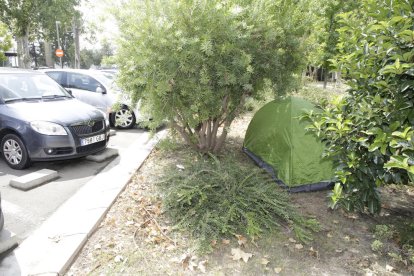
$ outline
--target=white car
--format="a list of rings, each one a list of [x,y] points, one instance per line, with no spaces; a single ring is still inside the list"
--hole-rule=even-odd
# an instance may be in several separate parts
[[[47,70],[41,70],[44,72],[62,86],[71,91],[72,95],[79,100],[88,104],[92,105],[97,108],[108,114],[111,125],[122,129],[126,129],[134,127],[136,122],[140,120],[139,102],[133,110],[133,108],[128,96],[123,93],[115,84],[113,74],[102,72],[97,70],[75,69],[51,69]]]

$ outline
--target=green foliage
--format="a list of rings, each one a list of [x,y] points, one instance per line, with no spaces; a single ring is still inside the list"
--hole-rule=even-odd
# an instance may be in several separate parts
[[[375,225],[374,235],[375,239],[371,245],[372,250],[379,253],[386,255],[390,257],[394,263],[401,263],[405,265],[409,264],[414,265],[414,240],[413,236],[414,230],[414,224],[411,220],[407,220],[402,222],[395,222],[391,225]],[[395,244],[397,240],[398,244]]]
[[[61,21],[61,31],[63,34],[63,29],[72,28],[72,20],[80,18],[80,14],[76,7],[80,4],[80,0],[0,0],[0,20],[7,24],[9,30],[16,39],[19,58],[19,62],[24,63],[18,65],[26,68],[30,68],[29,42],[32,41],[45,39],[50,40],[57,37],[56,30],[56,21]],[[64,36],[61,33],[61,38]]]
[[[324,89],[310,85],[306,85],[298,89],[298,90],[294,95],[308,100],[316,104],[317,104],[326,100],[329,100],[333,98],[338,95],[336,93],[330,90],[326,89]]]
[[[384,244],[379,240],[375,240],[371,245],[371,249],[375,252],[381,252],[383,250]]]
[[[183,165],[184,169],[179,170],[175,167],[167,171],[162,182],[164,187],[165,197],[163,201],[165,210],[179,229],[187,230],[199,241],[201,251],[209,250],[211,241],[221,238],[241,234],[256,237],[268,230],[278,227],[292,227],[300,240],[306,242],[311,240],[311,231],[318,231],[318,223],[313,219],[308,220],[299,215],[289,201],[289,197],[287,193],[276,185],[270,178],[268,174],[251,165],[235,162],[234,158],[228,157],[220,161],[214,157],[206,158],[198,156],[197,160],[192,159]]]
[[[3,61],[5,58],[4,52],[11,48],[12,44],[11,43],[11,35],[8,33],[7,26],[0,21],[0,61]]]
[[[349,96],[339,98],[328,104],[323,104],[323,112],[319,114],[309,114],[312,123],[309,129],[327,143],[327,154],[337,159],[337,179],[344,187],[342,194],[336,196],[334,205],[339,204],[350,210],[369,210],[372,214],[380,211],[380,199],[376,188],[387,183],[406,183],[413,178],[414,152],[413,148],[414,102],[414,55],[413,44],[414,32],[412,28],[414,23],[410,1],[379,1],[363,0],[360,9],[356,12],[341,14],[338,49],[340,53],[332,62],[345,73],[350,87]]]
[[[376,238],[380,240],[385,240],[385,241],[389,240],[393,237],[394,233],[394,232],[391,227],[390,227],[387,225],[376,225],[374,234],[375,238]]]
[[[302,54],[305,48],[304,38],[306,30],[303,6],[292,0],[262,1],[170,1],[129,1],[117,15],[122,35],[119,45],[117,58],[120,70],[120,85],[126,91],[130,91],[134,100],[141,99],[144,106],[153,113],[152,118],[156,121],[168,120],[172,127],[176,129],[189,145],[200,152],[218,152],[222,148],[232,121],[242,110],[246,97],[258,98],[266,78],[273,84],[278,94],[282,95],[289,91],[294,84],[294,75],[299,75],[304,61]]]

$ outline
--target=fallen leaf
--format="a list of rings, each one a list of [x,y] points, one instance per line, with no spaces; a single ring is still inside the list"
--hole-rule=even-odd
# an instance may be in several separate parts
[[[124,258],[120,255],[117,255],[114,259],[115,262],[118,263],[122,261],[123,261]]]
[[[386,271],[388,272],[392,272],[394,269],[395,268],[389,265],[386,265]]]
[[[289,242],[294,243],[296,243],[296,240],[292,238],[289,238]]]
[[[226,245],[230,244],[230,240],[226,239],[222,239],[222,244]]]
[[[197,267],[197,263],[196,263],[192,261],[190,261],[188,267],[189,270],[194,271]]]
[[[276,267],[275,269],[274,267],[274,271],[277,275],[278,274],[282,271],[282,268],[280,267]]]
[[[313,247],[310,247],[309,252],[310,250],[310,256],[318,258],[319,256],[319,255],[318,251],[314,250]]]
[[[266,266],[269,262],[269,260],[265,258],[262,258],[261,260],[261,264]]]
[[[340,222],[337,220],[333,220],[334,225],[335,224],[338,224]]]
[[[217,240],[212,240],[211,243],[210,243],[212,247],[215,247],[217,244]]]
[[[343,251],[343,249],[339,249],[341,248],[334,250],[338,253],[342,253]]]
[[[185,169],[183,165],[179,164],[177,164],[176,167],[180,170],[184,170]]]
[[[203,260],[205,261],[201,261],[198,263],[198,267],[199,269],[202,273],[206,273],[206,268],[207,260]]]
[[[344,239],[346,241],[350,241],[350,237],[349,236],[345,236]]]
[[[234,235],[236,236],[238,240],[238,244],[241,246],[245,246],[247,243],[247,238],[243,237],[245,236],[239,235]]]
[[[187,254],[183,254],[180,258],[179,261],[184,269],[187,269],[189,266],[191,258],[191,256]]]
[[[328,234],[327,232],[327,237],[330,238],[334,237],[333,236],[330,232]]]
[[[295,248],[299,250],[303,249],[303,245],[301,244],[295,244]]]
[[[250,253],[247,253],[243,251],[239,248],[232,248],[231,250],[232,258],[234,261],[242,259],[243,261],[247,263],[247,261],[254,255]]]

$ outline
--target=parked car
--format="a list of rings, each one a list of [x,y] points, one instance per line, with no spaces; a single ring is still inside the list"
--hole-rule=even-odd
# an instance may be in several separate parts
[[[0,152],[7,164],[14,169],[23,169],[29,166],[32,161],[61,160],[81,157],[98,152],[106,148],[109,137],[109,124],[103,112],[76,99],[62,87],[45,74],[37,71],[31,71],[19,69],[12,69],[0,68]]]
[[[75,69],[55,69],[51,70],[42,70],[48,75],[62,86],[71,90],[73,95],[79,100],[94,106],[99,109],[107,113],[110,120],[111,125],[121,129],[133,128],[140,114],[138,109],[139,105],[134,109],[132,109],[132,105],[127,95],[123,94],[114,82],[114,74],[102,71],[95,70]]]

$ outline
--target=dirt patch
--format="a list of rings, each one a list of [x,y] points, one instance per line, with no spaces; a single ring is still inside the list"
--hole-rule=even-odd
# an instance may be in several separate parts
[[[373,240],[373,227],[397,215],[383,212],[382,216],[374,218],[363,215],[349,214],[342,211],[333,211],[327,208],[327,192],[302,193],[291,196],[299,211],[305,215],[316,218],[321,224],[322,230],[315,234],[313,242],[309,244],[302,244],[295,240],[295,235],[287,228],[267,234],[254,241],[245,241],[235,237],[230,240],[214,241],[216,250],[212,254],[204,256],[196,256],[192,239],[184,233],[173,231],[168,219],[163,216],[159,191],[156,184],[166,165],[180,165],[181,155],[192,153],[183,147],[174,151],[154,150],[110,210],[98,229],[91,237],[66,275],[198,275],[204,272],[208,275],[388,275],[412,275],[411,267],[391,262],[391,260],[372,252],[371,247]],[[232,126],[226,151],[240,151],[245,132],[251,117],[251,113],[236,121]],[[234,260],[235,256],[231,249],[239,249],[246,254],[246,262],[242,259]],[[251,162],[240,152],[240,161]]]

